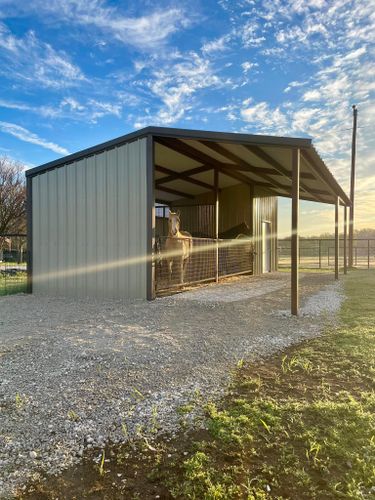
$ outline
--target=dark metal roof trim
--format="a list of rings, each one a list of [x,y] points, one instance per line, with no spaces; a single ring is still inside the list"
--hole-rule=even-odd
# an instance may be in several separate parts
[[[214,141],[239,144],[266,146],[293,147],[303,149],[310,162],[311,166],[341,199],[345,205],[350,206],[350,200],[327,167],[312,144],[312,140],[308,138],[301,138],[270,136],[227,132],[220,132],[149,126],[114,139],[44,164],[26,171],[26,177],[32,177],[42,173],[74,162],[86,157],[91,156],[133,141],[150,136],[157,137],[165,137],[182,139]]]
[[[118,146],[147,136],[148,134],[148,127],[140,130],[100,144],[77,152],[41,165],[26,171],[25,173],[27,177],[34,176],[48,170],[50,170],[66,164],[72,163],[80,159],[108,150],[112,149]]]
[[[107,150],[112,149],[126,143],[145,137],[149,135],[185,139],[200,139],[238,143],[278,146],[291,146],[303,148],[310,148],[312,143],[311,139],[284,137],[256,135],[196,130],[170,128],[166,127],[147,127],[139,130],[100,144],[77,152],[72,154],[36,167],[26,171],[26,177],[33,176],[54,168],[71,163],[85,157],[91,156]]]

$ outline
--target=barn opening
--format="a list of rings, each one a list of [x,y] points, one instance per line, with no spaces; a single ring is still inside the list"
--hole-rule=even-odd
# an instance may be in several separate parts
[[[188,255],[183,277],[184,283],[217,280],[224,276],[245,273],[260,274],[277,270],[277,196],[292,197],[292,261],[291,284],[292,313],[298,312],[298,219],[300,199],[334,204],[337,218],[340,204],[347,208],[350,204],[349,199],[317,153],[310,139],[148,127],[27,171],[29,274],[29,292],[80,297],[154,298],[158,293],[181,285],[181,275],[166,267],[165,247],[170,235],[168,221],[170,212],[178,213],[180,229],[193,235],[192,251],[182,250]],[[338,278],[338,263],[334,274]]]

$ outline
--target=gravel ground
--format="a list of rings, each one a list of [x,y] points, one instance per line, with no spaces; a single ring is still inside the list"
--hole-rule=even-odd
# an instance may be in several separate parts
[[[196,389],[206,396],[217,397],[225,386],[232,366],[241,358],[254,359],[271,354],[292,344],[319,334],[327,321],[333,321],[342,299],[341,286],[328,274],[307,274],[301,276],[302,315],[297,318],[287,312],[290,298],[289,274],[274,273],[261,278],[247,277],[159,299],[151,303],[140,301],[98,301],[45,298],[21,294],[0,298],[0,498],[8,498],[15,487],[43,472],[56,473],[80,460],[85,449],[100,446],[109,441],[116,443],[125,440],[123,423],[132,434],[139,424],[149,429],[155,411],[162,431],[174,432],[178,427],[176,408],[190,399]]]

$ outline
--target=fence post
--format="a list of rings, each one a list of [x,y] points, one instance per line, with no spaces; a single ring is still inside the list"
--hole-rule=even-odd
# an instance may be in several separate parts
[[[344,206],[344,237],[343,248],[344,268],[344,274],[347,274],[347,208],[348,207]]]
[[[367,244],[368,248],[368,269],[370,269],[370,241],[368,238],[368,246]]]
[[[335,279],[338,280],[339,278],[339,204],[340,200],[338,196],[336,199],[335,208]]]
[[[317,240],[319,241],[319,268],[320,270],[322,266],[321,257],[321,239]]]
[[[215,281],[218,282],[219,280],[219,245],[218,241],[219,231],[219,171],[216,167],[214,170],[214,178],[215,200],[215,237],[216,241],[215,256]]]

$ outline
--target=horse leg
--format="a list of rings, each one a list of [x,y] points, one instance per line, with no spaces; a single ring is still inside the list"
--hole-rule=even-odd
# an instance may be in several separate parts
[[[168,261],[168,285],[170,286],[172,280],[173,264],[173,258],[170,258]]]

